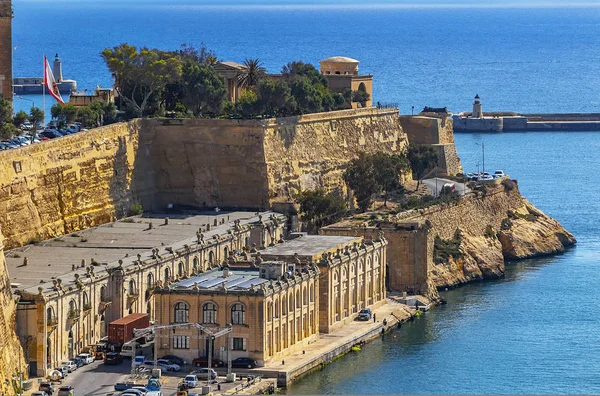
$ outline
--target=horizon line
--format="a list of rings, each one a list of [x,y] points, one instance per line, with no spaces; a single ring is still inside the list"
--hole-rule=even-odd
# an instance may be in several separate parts
[[[337,9],[420,9],[524,9],[547,8],[600,8],[600,3],[596,2],[560,3],[542,2],[530,3],[514,2],[503,4],[484,4],[428,3],[420,4],[416,3],[396,4],[384,3],[362,4],[343,3],[307,4],[240,4],[228,3],[220,5],[208,4],[170,4],[160,4],[160,0],[134,0],[124,3],[120,0],[105,0],[102,5],[94,1],[68,0],[55,0],[51,2],[46,0],[19,0],[12,3],[49,4],[67,4],[76,6],[91,5],[100,7],[117,5],[126,6],[142,6],[156,8],[213,9],[219,10],[228,9],[287,10]]]

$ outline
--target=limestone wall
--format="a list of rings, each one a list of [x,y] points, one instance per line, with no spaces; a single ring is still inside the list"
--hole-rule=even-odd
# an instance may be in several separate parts
[[[264,136],[263,121],[235,120],[143,120],[143,131],[140,141],[140,157],[146,162],[153,164],[152,175],[156,193],[151,201],[144,200],[144,206],[156,210],[164,210],[168,204],[188,205],[195,207],[207,207],[268,208],[266,172],[263,146]]]
[[[133,175],[134,165],[138,174],[144,175],[144,165],[135,163],[137,153],[139,122],[116,124],[22,148],[0,152],[0,219],[8,248],[36,239],[45,239],[110,221],[128,211],[133,201],[133,194],[145,194],[146,190],[138,191]]]
[[[371,152],[380,150],[392,153],[401,151],[406,147],[407,141],[396,109],[380,110],[373,108],[358,109],[316,114],[273,120],[267,123],[265,129],[264,149],[269,189],[269,199],[273,202],[288,202],[301,190],[323,187],[328,190],[337,188],[346,189],[341,177],[348,161],[356,156],[361,151]]]
[[[12,8],[10,0],[0,0],[0,98],[12,100],[12,53],[13,49],[12,42]]]
[[[432,145],[437,151],[439,160],[438,164],[437,175],[444,174],[452,175],[463,172],[462,166],[454,142],[453,124],[452,119],[446,116],[433,113],[421,113],[428,115],[410,116],[400,116],[402,127],[407,136],[410,143],[419,144]],[[435,175],[435,170],[430,173]]]

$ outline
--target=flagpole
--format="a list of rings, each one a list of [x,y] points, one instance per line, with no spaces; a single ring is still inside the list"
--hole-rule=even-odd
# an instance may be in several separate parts
[[[42,83],[43,87],[43,116],[44,114],[43,121],[43,127],[47,126],[46,125],[45,120],[46,108],[45,95],[46,75],[46,58],[44,54],[43,61],[44,62],[43,69],[43,79]]]

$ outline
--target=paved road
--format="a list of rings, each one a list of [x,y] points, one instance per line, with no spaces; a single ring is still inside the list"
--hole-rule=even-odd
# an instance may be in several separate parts
[[[463,195],[469,192],[471,190],[463,183],[459,183],[448,179],[442,178],[434,178],[430,179],[426,179],[422,181],[425,186],[430,190],[433,195],[437,197],[441,191],[445,183],[455,183],[455,190],[458,194]]]

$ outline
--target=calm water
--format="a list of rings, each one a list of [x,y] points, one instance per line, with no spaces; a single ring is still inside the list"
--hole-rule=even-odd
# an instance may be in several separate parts
[[[542,210],[556,218],[579,238],[577,247],[560,256],[509,263],[505,280],[473,284],[442,294],[448,301],[448,305],[437,308],[414,322],[366,347],[363,351],[349,355],[292,387],[289,393],[587,393],[600,393],[600,306],[597,302],[597,291],[600,284],[600,238],[597,232],[600,206],[597,187],[586,181],[589,171],[600,167],[600,133],[521,133],[484,135],[472,134],[455,136],[465,169],[474,169],[481,158],[481,148],[474,143],[486,142],[486,169],[503,169],[519,180],[521,191]]]
[[[111,85],[111,78],[99,55],[101,50],[123,42],[175,50],[181,43],[206,44],[220,59],[241,62],[247,57],[259,57],[270,72],[278,72],[283,64],[298,59],[318,65],[318,60],[335,55],[344,55],[360,60],[360,72],[374,74],[374,99],[383,102],[397,102],[404,113],[410,113],[413,105],[417,111],[426,106],[447,106],[454,112],[469,110],[476,92],[482,97],[485,109],[543,112],[598,111],[600,100],[597,90],[600,82],[600,8],[544,9],[326,9],[280,9],[268,11],[263,8],[200,7],[180,4],[177,0],[162,1],[170,6],[122,1],[114,3],[73,1],[71,5],[49,1],[40,4],[14,0],[14,64],[15,76],[40,76],[44,52],[51,59],[57,51],[63,59],[64,77],[78,80],[80,89]],[[31,102],[17,99],[16,104],[29,109]],[[37,106],[41,106],[41,97],[34,98]]]
[[[474,93],[482,95],[485,109],[541,112],[600,111],[600,8],[556,9],[312,10],[218,9],[187,6],[166,8],[153,5],[47,5],[15,3],[14,46],[15,76],[40,75],[41,55],[59,53],[64,61],[64,76],[78,80],[80,89],[111,85],[111,79],[98,54],[104,48],[123,42],[174,49],[181,43],[206,43],[223,60],[241,61],[246,57],[259,57],[270,71],[277,72],[282,64],[297,59],[312,62],[335,54],[359,58],[362,72],[375,74],[374,100],[398,102],[404,114],[427,105],[448,106],[453,112],[469,110]],[[600,306],[598,300],[600,253],[598,184],[590,180],[600,166],[600,133],[515,133],[490,135],[456,135],[458,149],[466,170],[475,170],[481,154],[479,143],[486,142],[486,170],[503,169],[520,182],[521,191],[539,208],[561,221],[580,240],[577,247],[558,257],[532,260],[508,265],[505,280],[475,284],[444,294],[449,304],[432,311],[419,320],[316,373],[290,389],[290,393],[600,393]],[[16,105],[27,109],[32,102],[16,99]],[[37,106],[41,105],[41,97],[32,96]]]

